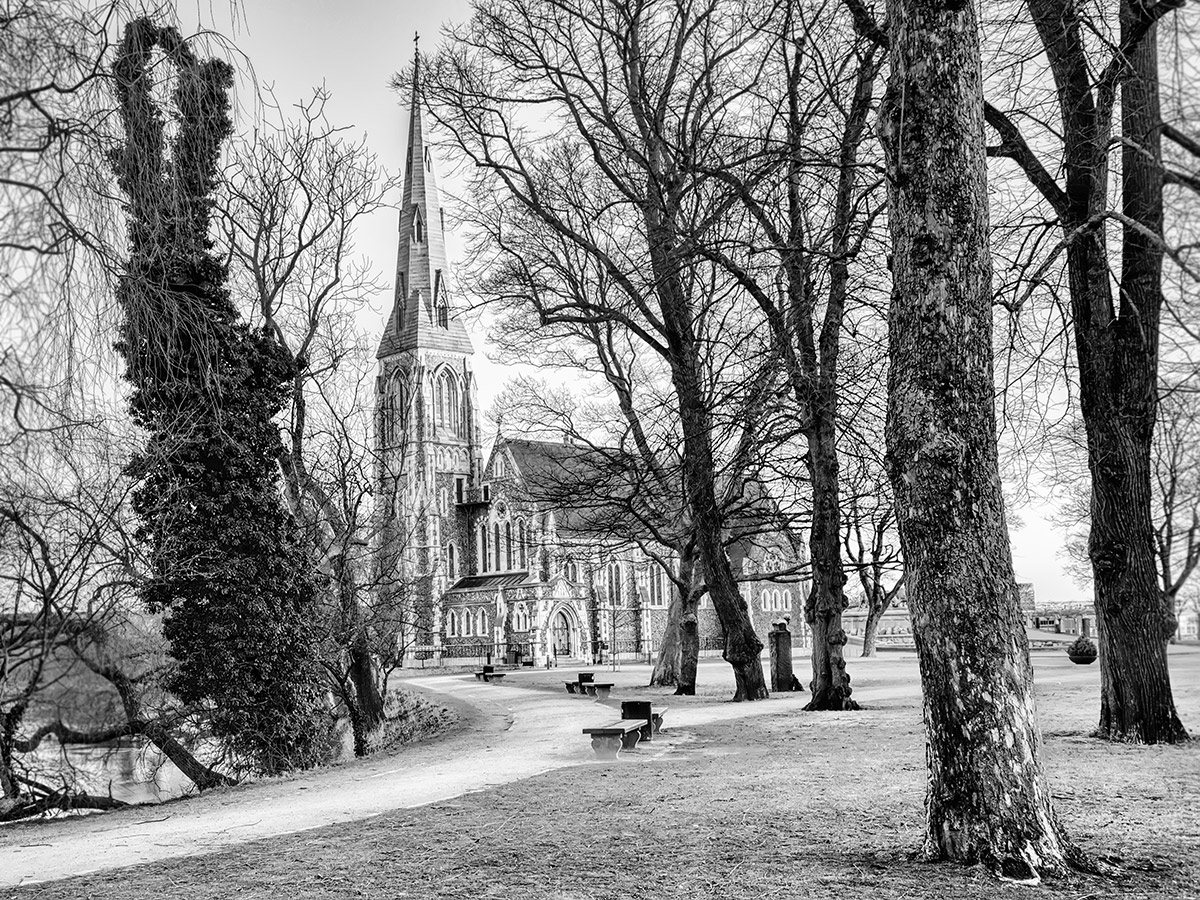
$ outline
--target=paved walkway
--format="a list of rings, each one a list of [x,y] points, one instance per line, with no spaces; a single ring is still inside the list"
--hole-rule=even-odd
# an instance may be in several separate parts
[[[543,690],[477,682],[468,675],[423,677],[406,683],[459,710],[464,722],[450,735],[385,756],[159,805],[0,829],[0,887],[10,887],[178,857],[205,854],[252,840],[365,818],[391,810],[416,807],[524,779],[546,771],[595,761],[589,743],[579,730],[612,714],[588,700]],[[671,730],[745,716],[787,712],[797,709],[805,696],[784,695],[762,703],[678,704],[669,711],[665,726]],[[652,758],[668,751],[674,742],[668,734],[645,749],[653,752],[635,758]],[[617,762],[629,764],[634,756]]]

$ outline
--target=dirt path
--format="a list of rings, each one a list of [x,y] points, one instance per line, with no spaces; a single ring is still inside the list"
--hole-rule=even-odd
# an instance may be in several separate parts
[[[590,700],[530,687],[478,683],[466,675],[423,677],[406,685],[432,694],[439,701],[458,708],[464,720],[450,735],[388,756],[174,802],[99,815],[20,825],[0,831],[0,887],[9,887],[172,858],[204,854],[244,842],[368,817],[390,810],[420,806],[523,779],[550,770],[593,762],[590,745],[579,729],[614,716]],[[797,696],[783,695],[761,704],[693,703],[670,709],[665,726],[674,729],[743,717],[794,711],[802,703]],[[669,750],[673,741],[668,738],[645,748],[647,759]]]

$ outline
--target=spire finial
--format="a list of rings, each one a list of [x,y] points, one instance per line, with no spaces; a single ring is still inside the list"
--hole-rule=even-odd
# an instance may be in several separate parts
[[[418,90],[420,57],[419,54],[419,43],[420,37],[419,32],[414,32],[414,39],[413,88],[413,99],[415,104]]]

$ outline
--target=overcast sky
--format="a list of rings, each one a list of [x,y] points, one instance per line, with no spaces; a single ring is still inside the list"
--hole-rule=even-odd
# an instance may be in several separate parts
[[[371,146],[389,172],[401,171],[408,106],[387,86],[393,73],[412,64],[414,33],[421,33],[422,48],[429,51],[437,44],[443,23],[467,18],[470,0],[242,0],[240,22],[230,23],[229,0],[179,0],[180,17],[184,28],[211,27],[229,36],[242,54],[248,57],[261,84],[272,87],[279,103],[286,107],[311,94],[312,88],[323,83],[333,96],[325,111],[333,124],[352,126],[366,133]],[[1090,602],[1090,592],[1082,591],[1065,572],[1059,552],[1066,537],[1046,520],[1048,508],[1023,506],[1016,511],[1024,525],[1012,532],[1014,559],[1018,580],[1033,582],[1038,600]],[[397,212],[386,209],[365,227],[358,240],[361,249],[385,276],[394,268]],[[503,383],[504,370],[488,363],[480,351],[476,364],[483,408],[488,407]],[[389,297],[381,297],[375,305],[373,329],[381,331]],[[484,350],[483,336],[475,334],[476,350]],[[250,103],[248,92],[243,91],[242,106]],[[449,242],[452,255],[457,242]]]

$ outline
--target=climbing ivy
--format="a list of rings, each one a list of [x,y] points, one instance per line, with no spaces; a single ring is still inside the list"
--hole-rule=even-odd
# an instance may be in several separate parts
[[[282,409],[291,372],[286,358],[266,335],[240,321],[226,287],[226,272],[208,237],[221,146],[233,131],[228,107],[233,71],[222,59],[198,59],[176,30],[142,18],[126,27],[113,70],[125,138],[111,156],[118,181],[127,198],[129,253],[116,291],[123,318],[118,348],[125,360],[133,419],[148,432],[147,444],[128,469],[140,482],[133,501],[141,522],[139,535],[151,552],[152,570],[141,591],[149,610],[164,613],[164,632],[175,664],[169,685],[184,701],[206,711],[213,733],[225,742],[235,766],[268,773],[313,765],[327,753],[331,723],[324,707],[316,645],[314,585],[295,525],[280,503],[276,459],[282,448],[273,417]],[[158,91],[165,70],[174,74],[169,103]]]

